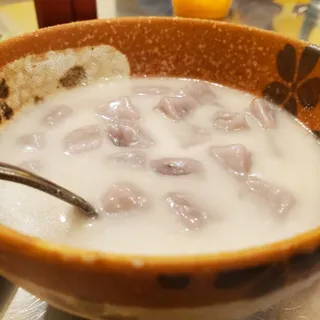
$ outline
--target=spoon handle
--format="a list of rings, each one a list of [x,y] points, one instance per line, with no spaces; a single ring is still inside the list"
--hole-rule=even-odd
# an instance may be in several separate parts
[[[86,216],[91,217],[96,217],[97,213],[95,209],[87,201],[68,190],[54,183],[39,176],[28,171],[12,165],[5,163],[0,162],[0,180],[10,181],[28,186],[35,189],[39,190],[52,196],[68,203],[80,209]]]

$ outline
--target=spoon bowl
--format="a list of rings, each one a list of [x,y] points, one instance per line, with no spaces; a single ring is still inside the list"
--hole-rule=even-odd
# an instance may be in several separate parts
[[[44,178],[24,169],[6,163],[0,162],[0,180],[10,181],[16,183],[22,184],[29,187],[39,190],[68,203],[78,208],[81,213],[90,218],[96,218],[98,215],[97,210],[88,202],[81,197],[70,191]]]

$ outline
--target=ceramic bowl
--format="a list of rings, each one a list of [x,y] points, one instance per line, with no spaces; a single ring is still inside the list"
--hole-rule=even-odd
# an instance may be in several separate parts
[[[264,97],[280,105],[302,121],[306,126],[316,133],[320,131],[320,106],[319,102],[320,84],[320,48],[309,44],[288,39],[276,34],[255,29],[210,21],[174,18],[130,18],[82,22],[45,29],[0,43],[0,111],[2,124],[12,119],[23,105],[44,100],[48,95],[105,77],[122,76],[161,76],[188,77],[212,81]],[[239,251],[208,255],[170,257],[117,255],[78,250],[53,244],[20,234],[4,226],[0,226],[0,273],[6,278],[60,309],[95,320],[119,320],[236,319],[267,307],[313,284],[320,276],[320,227],[284,241]]]

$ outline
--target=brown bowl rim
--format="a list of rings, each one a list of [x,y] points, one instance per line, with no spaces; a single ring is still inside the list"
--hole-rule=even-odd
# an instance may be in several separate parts
[[[92,265],[96,262],[99,267],[115,268],[131,265],[133,261],[143,262],[143,269],[166,269],[170,271],[193,268],[205,267],[209,264],[211,270],[220,270],[228,268],[243,268],[254,265],[264,264],[269,262],[284,261],[298,252],[310,252],[320,245],[320,226],[283,240],[237,250],[209,253],[178,255],[118,254],[78,248],[59,244],[27,235],[0,224],[0,243],[11,248],[16,251],[23,250],[23,254],[40,260],[60,258],[65,261],[81,262],[83,267]],[[161,21],[174,20],[179,23],[205,24],[228,25],[228,29],[237,31],[246,30],[259,34],[274,34],[271,36],[280,38],[284,43],[288,41],[297,46],[307,45],[308,43],[302,40],[292,39],[274,32],[248,26],[232,24],[227,22],[202,19],[171,17],[122,17],[76,22],[41,29],[6,40],[0,43],[0,51],[23,42],[35,40],[40,36],[60,31],[69,32],[86,24],[99,26],[106,23],[117,24],[123,21],[134,23],[151,23]],[[16,59],[10,56],[4,65]],[[16,54],[20,56],[20,51]]]

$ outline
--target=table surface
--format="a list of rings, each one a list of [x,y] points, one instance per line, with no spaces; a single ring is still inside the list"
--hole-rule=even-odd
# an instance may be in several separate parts
[[[303,22],[306,14],[307,6],[310,0],[239,0],[234,2],[229,15],[226,20],[234,23],[251,25],[262,28],[275,31],[290,37],[299,38]],[[320,306],[318,302],[320,291],[320,284],[287,301],[264,312],[261,312],[245,320],[319,320]],[[5,3],[10,5],[0,6],[0,40],[28,31],[32,31],[37,28],[36,17],[32,0],[1,0],[1,5]],[[75,320],[80,318],[68,315],[49,307],[46,303],[20,289],[2,320]],[[170,14],[169,0],[164,0],[160,6],[160,0],[154,1],[157,5],[150,5],[150,1],[142,0],[97,0],[99,17],[104,18],[118,16],[155,15],[166,15]],[[320,27],[316,25],[311,31],[308,40],[316,44],[320,44]],[[149,2],[149,6],[144,4]]]

